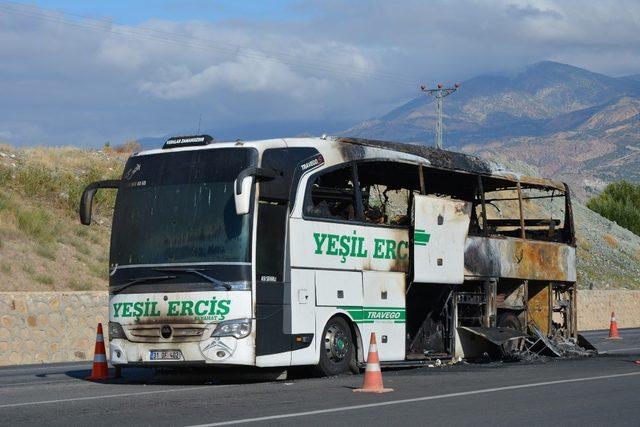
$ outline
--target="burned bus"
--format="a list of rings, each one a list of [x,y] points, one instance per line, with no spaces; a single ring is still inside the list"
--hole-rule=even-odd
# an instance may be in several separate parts
[[[531,336],[546,340],[576,338],[576,288],[575,239],[569,188],[564,183],[516,175],[478,157],[423,146],[349,138],[298,138],[243,142],[216,142],[209,136],[171,137],[162,148],[132,154],[120,180],[93,182],[83,193],[80,209],[81,223],[90,225],[92,198],[99,188],[117,189],[111,236],[109,283],[109,349],[113,365],[180,366],[184,365],[280,367],[311,365],[327,376],[356,369],[366,360],[368,336],[375,331],[382,365],[416,365],[435,358],[456,359],[519,351]]]

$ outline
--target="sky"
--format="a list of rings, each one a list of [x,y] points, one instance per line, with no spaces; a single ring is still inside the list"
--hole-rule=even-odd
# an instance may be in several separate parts
[[[253,1],[179,0],[78,1],[62,0],[17,2],[0,0],[0,140],[15,145],[74,145],[94,147],[147,137],[205,131],[220,139],[255,138],[338,132],[364,120],[379,116],[419,95],[419,85],[462,81],[481,74],[513,71],[542,60],[555,60],[614,76],[640,74],[640,3],[636,0],[442,0],[438,1],[414,0],[275,0]]]

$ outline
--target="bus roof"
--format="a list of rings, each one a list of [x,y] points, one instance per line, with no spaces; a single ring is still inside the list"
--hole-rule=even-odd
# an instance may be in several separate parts
[[[525,176],[508,170],[496,163],[488,161],[478,157],[462,153],[415,144],[346,137],[341,137],[336,140],[343,143],[386,149],[414,155],[426,159],[432,167],[449,170],[453,170],[493,177],[500,180],[505,180],[515,183],[519,182],[527,187],[544,188],[553,188],[561,191],[565,191],[564,183],[545,178]]]
[[[458,152],[435,148],[419,144],[386,141],[348,137],[326,137],[321,138],[315,137],[273,139],[257,141],[216,142],[210,141],[200,146],[192,147],[179,147],[173,148],[169,151],[193,150],[239,146],[252,146],[260,149],[273,148],[280,146],[308,146],[317,148],[321,150],[326,141],[354,146],[368,147],[392,151],[418,157],[427,161],[430,167],[440,169],[480,175],[491,178],[491,182],[487,182],[487,187],[503,187],[510,183],[514,185],[519,182],[526,187],[545,189],[554,189],[565,192],[565,187],[563,183],[549,179],[525,176],[509,170],[498,164],[479,157]],[[138,155],[159,154],[170,150],[164,149],[154,149],[133,154]]]

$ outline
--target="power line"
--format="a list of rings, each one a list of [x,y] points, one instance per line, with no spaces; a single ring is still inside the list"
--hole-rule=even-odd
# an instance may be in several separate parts
[[[260,49],[255,49],[247,46],[194,37],[189,35],[142,27],[135,27],[111,21],[98,19],[73,13],[45,9],[9,1],[0,1],[0,11],[29,18],[110,33],[119,36],[149,40],[168,45],[189,47],[197,49],[214,51],[226,55],[251,59],[277,62],[314,72],[322,72],[347,77],[376,79],[403,85],[411,84],[415,82],[411,77],[399,74],[381,71],[356,70],[341,64],[328,62],[320,63],[302,60],[291,54]],[[50,13],[42,12],[44,9]]]

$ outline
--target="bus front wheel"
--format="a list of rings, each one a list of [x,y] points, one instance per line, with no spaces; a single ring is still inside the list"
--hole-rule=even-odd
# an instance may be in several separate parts
[[[337,375],[348,371],[355,362],[355,350],[351,331],[345,319],[341,317],[333,317],[328,322],[323,331],[320,352],[320,358],[319,363],[316,367],[320,374],[327,376]]]

